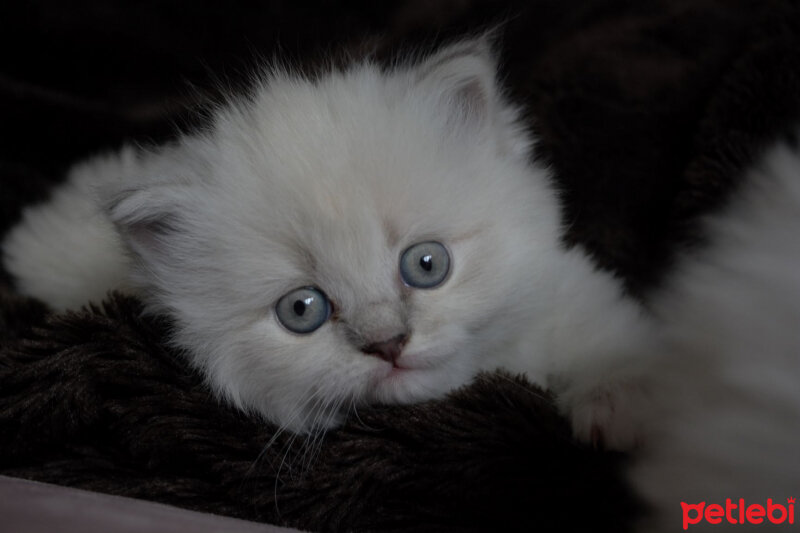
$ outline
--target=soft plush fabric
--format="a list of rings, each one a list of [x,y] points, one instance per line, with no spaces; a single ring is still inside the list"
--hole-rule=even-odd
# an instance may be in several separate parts
[[[547,396],[523,382],[504,375],[487,378],[446,400],[412,407],[363,410],[343,428],[316,442],[283,433],[274,438],[274,428],[215,403],[197,375],[161,346],[165,325],[139,319],[140,307],[132,299],[112,298],[101,310],[58,317],[4,352],[2,416],[2,465],[4,474],[166,502],[194,509],[311,529],[401,530],[408,528],[459,530],[526,527],[535,521],[555,526],[565,519],[586,527],[595,520],[628,520],[635,507],[617,475],[621,458],[574,444],[565,423],[554,411]],[[584,502],[585,511],[570,517],[575,501]]]
[[[678,249],[703,242],[696,230],[698,217],[719,207],[734,189],[742,170],[769,141],[792,130],[800,115],[800,14],[791,1],[704,0],[532,2],[267,2],[251,7],[210,2],[141,2],[129,7],[103,2],[68,3],[42,0],[0,7],[0,233],[8,229],[26,205],[45,197],[72,161],[122,143],[160,141],[203,120],[196,110],[217,97],[219,87],[245,84],[247,67],[272,55],[306,64],[341,46],[374,49],[381,58],[408,44],[433,43],[467,30],[501,22],[503,75],[512,97],[526,105],[532,126],[541,139],[536,155],[551,161],[570,222],[564,240],[585,245],[602,267],[616,271],[634,296],[645,299],[667,273]],[[141,316],[138,301],[115,295],[80,312],[52,315],[41,304],[16,295],[6,274],[0,284],[0,473],[174,504],[183,507],[313,530],[557,531],[626,530],[643,510],[624,482],[624,465],[636,459],[576,444],[548,394],[511,375],[488,375],[446,399],[416,406],[363,409],[341,429],[307,442],[218,404],[180,356],[163,346],[169,323]]]

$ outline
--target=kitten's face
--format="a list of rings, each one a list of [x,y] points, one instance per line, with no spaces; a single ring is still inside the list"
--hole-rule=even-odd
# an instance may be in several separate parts
[[[492,64],[484,50],[474,45],[459,45],[413,69],[387,74],[369,65],[311,83],[277,76],[248,103],[222,115],[210,137],[188,139],[149,171],[177,176],[166,185],[153,181],[115,202],[111,211],[140,261],[139,282],[148,288],[152,303],[176,317],[178,342],[207,373],[218,390],[241,407],[258,411],[281,425],[300,431],[329,425],[354,405],[379,402],[404,403],[438,396],[468,381],[482,367],[492,367],[493,354],[511,348],[520,330],[524,329],[536,290],[538,255],[555,246],[556,216],[547,187],[532,176],[508,110],[495,94]]]

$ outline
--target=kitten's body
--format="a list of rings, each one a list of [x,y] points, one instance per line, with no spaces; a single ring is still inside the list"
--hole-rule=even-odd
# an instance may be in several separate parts
[[[656,510],[654,522],[643,525],[643,531],[672,532],[682,528],[682,502],[726,505],[727,499],[766,506],[768,497],[782,506],[800,493],[800,338],[800,146],[780,145],[770,149],[760,164],[747,173],[745,183],[727,208],[707,222],[708,246],[685,260],[662,293],[653,298],[653,308],[659,325],[650,356],[645,359],[640,382],[649,390],[647,406],[637,413],[645,439],[633,471],[633,483]],[[761,531],[773,524],[731,524],[725,516],[720,524],[691,525],[690,529],[717,531]]]

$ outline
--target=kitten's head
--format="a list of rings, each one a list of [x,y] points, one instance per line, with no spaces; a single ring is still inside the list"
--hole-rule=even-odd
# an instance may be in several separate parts
[[[309,80],[273,71],[249,98],[219,111],[207,134],[185,138],[173,147],[140,157],[140,176],[109,192],[109,211],[136,260],[134,277],[153,309],[170,314],[176,321],[176,339],[219,392],[242,408],[258,411],[278,423],[298,431],[329,425],[352,406],[377,402],[410,402],[435,397],[470,380],[480,368],[493,367],[493,356],[511,346],[527,322],[541,278],[536,274],[557,239],[557,214],[542,172],[529,165],[527,138],[517,127],[515,111],[503,101],[495,81],[496,66],[487,46],[479,40],[453,45],[419,63],[386,71],[368,61]]]

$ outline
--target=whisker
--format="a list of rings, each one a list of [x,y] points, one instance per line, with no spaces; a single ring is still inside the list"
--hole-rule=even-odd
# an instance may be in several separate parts
[[[251,474],[268,449],[272,447],[279,437],[288,430],[288,426],[303,412],[308,405],[315,397],[318,391],[315,391],[301,404],[296,407],[291,417],[279,427],[263,448],[248,470],[247,475]]]
[[[356,419],[361,427],[370,431],[379,431],[379,429],[372,427],[365,423],[358,413],[357,406],[355,398],[351,398],[350,406],[350,410],[353,412]]]
[[[273,499],[277,518],[280,518],[281,516],[278,503],[278,486],[280,479],[280,473],[287,456],[290,450],[292,445],[298,436],[297,434],[294,434],[286,447],[286,451],[283,456],[280,464],[276,474],[273,489]]]
[[[251,464],[243,477],[241,481],[240,490],[244,491],[244,484],[255,475],[259,464],[265,456],[268,450],[278,441],[279,437],[286,432],[290,423],[294,421],[312,399],[314,395],[313,394],[301,404],[297,406],[287,422],[278,427],[272,436],[262,448],[258,455]],[[282,448],[288,453],[294,438],[291,438]],[[258,484],[254,479],[253,486],[254,495],[259,491]],[[274,496],[277,497],[277,476],[274,491]],[[258,501],[254,497],[253,502]]]
[[[304,471],[311,464],[305,462],[309,452],[312,452],[321,433],[323,433],[324,424],[319,423],[322,418],[323,420],[327,409],[332,405],[335,400],[329,398],[319,405],[314,419],[311,424],[312,436],[311,440],[306,442],[306,446],[301,461]]]
[[[312,443],[309,450],[311,453],[305,467],[306,469],[310,469],[314,462],[321,452],[324,444],[325,437],[331,426],[330,422],[332,418],[341,412],[341,407],[347,397],[340,397],[333,402],[329,402],[326,407],[328,420],[326,424],[322,427],[322,431],[318,435]]]

